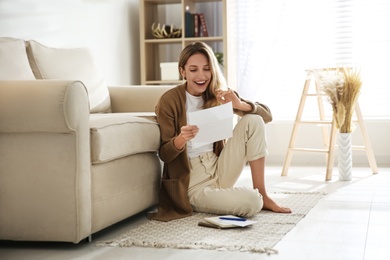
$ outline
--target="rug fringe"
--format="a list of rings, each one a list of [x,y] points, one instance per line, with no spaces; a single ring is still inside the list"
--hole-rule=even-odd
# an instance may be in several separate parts
[[[260,248],[226,247],[222,247],[214,246],[203,244],[188,245],[187,246],[181,245],[176,245],[176,249],[204,249],[208,250],[229,251],[249,251],[255,253],[265,253],[269,255],[278,254],[278,250],[270,247]],[[160,243],[155,243],[139,242],[125,243],[110,241],[100,241],[95,243],[95,246],[123,247],[130,247],[134,246],[139,247],[149,247],[160,248],[171,247],[171,245]]]
[[[278,254],[278,250],[277,250],[273,248],[266,247],[265,249],[264,247],[265,253],[267,253],[269,255],[274,254]]]

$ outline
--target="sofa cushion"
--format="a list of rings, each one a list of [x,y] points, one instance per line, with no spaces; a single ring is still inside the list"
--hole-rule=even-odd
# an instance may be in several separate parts
[[[52,79],[75,80],[79,80],[83,82],[88,91],[91,113],[102,113],[110,111],[110,101],[108,89],[102,77],[99,73],[96,67],[91,52],[86,48],[53,48],[47,47],[35,41],[27,41],[27,52],[32,71],[37,79]]]
[[[10,38],[0,38],[0,80],[36,80],[28,62],[26,51],[26,46],[24,41],[20,39]]]
[[[90,117],[91,143],[91,156],[92,164],[97,164],[106,162],[134,154],[149,152],[157,152],[160,144],[160,131],[157,122],[144,118],[132,115],[131,113],[115,113],[113,114],[91,114]]]

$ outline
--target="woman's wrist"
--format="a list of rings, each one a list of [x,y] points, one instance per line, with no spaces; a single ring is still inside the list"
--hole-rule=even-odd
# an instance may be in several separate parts
[[[251,111],[252,111],[252,106],[249,104],[243,101],[242,100],[240,106],[239,110],[246,112]]]
[[[175,137],[174,142],[175,147],[179,150],[183,148],[186,142],[185,138],[180,134],[179,135]]]

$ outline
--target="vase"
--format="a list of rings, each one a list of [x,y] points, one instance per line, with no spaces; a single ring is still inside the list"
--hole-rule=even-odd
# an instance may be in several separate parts
[[[350,181],[352,178],[352,133],[338,133],[338,139],[337,137],[338,147],[338,162],[339,180],[344,181]]]

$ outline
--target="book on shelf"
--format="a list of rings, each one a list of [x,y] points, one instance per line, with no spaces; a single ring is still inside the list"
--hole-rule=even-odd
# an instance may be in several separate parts
[[[208,37],[208,31],[204,14],[202,13],[190,13],[188,9],[187,9],[185,13],[185,37]]]
[[[200,28],[200,36],[203,37],[208,37],[208,31],[204,15],[205,14],[201,13],[199,14]]]
[[[188,5],[186,8],[185,17],[185,37],[194,37],[194,20],[193,13],[192,15],[189,11]]]
[[[207,217],[205,218],[198,223],[199,227],[200,226],[215,228],[221,229],[236,228],[242,228],[250,226],[258,222],[252,221],[247,219],[231,215],[223,215],[225,216]]]
[[[194,21],[194,37],[199,37],[200,35],[200,30],[199,15],[198,13],[194,13],[193,15]]]

